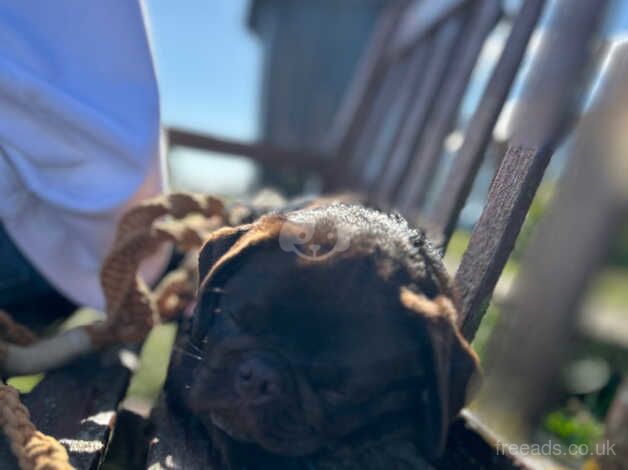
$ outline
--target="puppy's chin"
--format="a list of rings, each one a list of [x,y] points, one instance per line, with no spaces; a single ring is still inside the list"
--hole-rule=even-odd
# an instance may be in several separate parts
[[[222,412],[211,412],[208,418],[203,420],[206,427],[215,426],[236,441],[255,445],[272,454],[290,457],[299,457],[313,454],[323,446],[323,439],[315,431],[304,426],[295,425],[292,429],[284,429],[275,427],[266,429],[262,426],[245,429],[237,425]]]

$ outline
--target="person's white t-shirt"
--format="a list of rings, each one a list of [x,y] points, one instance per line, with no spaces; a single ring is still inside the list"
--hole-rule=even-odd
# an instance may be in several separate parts
[[[98,276],[100,267],[115,234],[116,222],[123,211],[139,199],[157,194],[162,188],[159,154],[160,117],[157,85],[141,5],[137,0],[110,0],[98,2],[77,0],[33,1],[0,0],[0,220],[20,250],[56,288],[76,302],[103,309],[104,302]],[[153,274],[163,260],[154,260]]]

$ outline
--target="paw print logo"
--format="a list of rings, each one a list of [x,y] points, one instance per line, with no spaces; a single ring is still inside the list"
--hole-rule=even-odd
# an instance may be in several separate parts
[[[293,252],[300,257],[312,261],[322,261],[340,252],[346,251],[350,245],[350,237],[348,231],[340,227],[331,220],[314,223],[291,220],[287,220],[282,227],[279,236],[279,241],[281,249],[287,252]]]

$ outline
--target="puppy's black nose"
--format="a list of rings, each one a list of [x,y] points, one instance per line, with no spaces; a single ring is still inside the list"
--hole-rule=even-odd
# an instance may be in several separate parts
[[[235,389],[238,394],[246,403],[259,405],[267,402],[277,397],[280,392],[280,378],[278,374],[272,367],[261,360],[256,358],[252,358],[246,360],[240,364],[235,377]]]

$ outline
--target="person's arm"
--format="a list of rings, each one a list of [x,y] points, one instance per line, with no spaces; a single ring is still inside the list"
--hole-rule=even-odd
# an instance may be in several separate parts
[[[132,0],[108,0],[104,2],[86,2],[82,0],[59,0],[48,2],[0,0],[0,220],[23,253],[59,290],[77,302],[103,308],[103,301],[98,280],[100,264],[114,236],[116,221],[122,211],[139,198],[153,195],[161,190],[159,154],[159,106],[156,80],[140,3]]]

